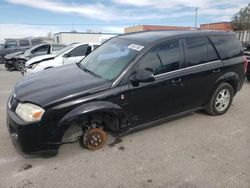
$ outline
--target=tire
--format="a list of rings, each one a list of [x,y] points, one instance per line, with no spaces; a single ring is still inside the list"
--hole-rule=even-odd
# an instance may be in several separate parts
[[[250,81],[250,72],[248,76],[247,74],[247,80]]]
[[[221,83],[223,84],[219,85],[212,96],[208,105],[206,109],[207,113],[214,116],[221,115],[227,112],[230,107],[233,100],[234,94],[234,90],[230,84],[226,83]]]
[[[15,70],[19,71],[23,70],[25,65],[25,61],[21,60],[18,60],[14,62],[14,66]]]
[[[107,135],[106,132],[104,132],[102,128],[93,128],[86,131],[85,132],[81,138],[80,137],[79,143],[81,147],[86,148],[90,150],[97,150],[102,148],[105,144],[107,139]]]

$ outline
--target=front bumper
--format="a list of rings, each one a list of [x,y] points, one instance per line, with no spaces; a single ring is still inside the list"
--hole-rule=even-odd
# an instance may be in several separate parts
[[[56,144],[46,144],[45,142],[41,142],[41,135],[42,137],[40,123],[37,123],[27,124],[17,116],[14,112],[9,109],[7,111],[7,124],[11,139],[16,149],[20,154],[24,156],[37,155],[42,156],[40,155],[52,156],[57,155],[58,151],[60,145]]]
[[[5,64],[6,62],[6,60],[2,57],[0,57],[0,64]]]
[[[9,69],[14,67],[14,62],[11,60],[5,60],[5,67]]]

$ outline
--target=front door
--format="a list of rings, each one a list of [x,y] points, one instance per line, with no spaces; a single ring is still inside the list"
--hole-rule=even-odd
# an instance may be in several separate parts
[[[136,71],[145,69],[154,73],[155,77],[155,81],[148,83],[141,83],[137,85],[130,83],[130,96],[131,112],[130,116],[131,118],[132,126],[136,126],[142,124],[158,119],[173,115],[173,114],[180,113],[182,109],[181,108],[185,101],[185,94],[186,86],[185,81],[182,76],[181,66],[183,59],[183,54],[181,49],[179,40],[172,40],[166,42],[155,48],[146,53],[139,61],[136,67]]]

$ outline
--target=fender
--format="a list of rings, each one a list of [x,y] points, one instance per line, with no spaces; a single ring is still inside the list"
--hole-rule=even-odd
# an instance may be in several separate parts
[[[217,87],[223,82],[228,82],[232,85],[235,92],[236,93],[238,89],[238,75],[236,73],[232,72],[227,72],[229,73],[224,74],[217,79],[215,84],[213,88],[210,92],[208,96],[208,99],[207,99],[205,104],[207,104],[208,100],[209,101]]]
[[[105,123],[106,121],[106,127],[104,127],[113,131],[119,131],[120,127],[121,126],[125,124],[125,113],[123,112],[121,107],[116,104],[113,103],[108,101],[95,101],[97,102],[92,102],[85,104],[82,105],[74,109],[65,115],[61,120],[58,125],[59,127],[63,127],[67,129],[70,125],[74,123],[82,124],[87,121],[88,121],[88,116],[91,114],[101,114],[104,116],[100,117]]]
[[[236,95],[236,93],[239,89],[239,83],[238,85],[239,81],[239,75],[234,72],[229,72],[224,75],[225,76],[225,80],[223,81],[229,82],[232,86],[235,92]]]

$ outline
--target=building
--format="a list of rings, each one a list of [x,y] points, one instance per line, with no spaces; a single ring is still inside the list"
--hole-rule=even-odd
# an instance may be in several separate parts
[[[241,31],[235,31],[237,35],[238,40],[244,45],[242,46],[250,46],[250,30],[245,30]]]
[[[88,43],[101,43],[105,41],[110,38],[111,38],[119,34],[109,33],[97,33],[79,32],[62,32],[54,34],[54,41],[57,43],[69,44],[77,42]]]
[[[168,26],[152,25],[137,25],[139,26],[134,26],[125,28],[124,31],[126,33],[136,32],[143,31],[160,30],[190,30],[194,29],[192,27],[176,26]]]
[[[218,22],[216,23],[201,24],[200,26],[200,29],[203,30],[220,30],[227,31],[231,31],[233,30],[232,26],[230,22]]]

